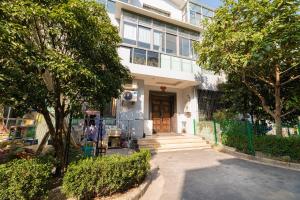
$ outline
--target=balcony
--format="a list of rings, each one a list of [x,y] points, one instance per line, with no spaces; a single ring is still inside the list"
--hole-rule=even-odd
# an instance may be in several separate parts
[[[160,82],[169,83],[169,86],[180,88],[184,88],[190,86],[195,86],[199,85],[200,88],[205,89],[216,90],[219,83],[225,81],[225,77],[222,75],[216,75],[211,71],[203,69],[196,64],[195,60],[187,59],[183,57],[175,56],[164,53],[157,52],[135,48],[123,46],[119,48],[119,54],[122,60],[123,65],[127,66],[133,75],[137,79],[141,79],[146,80],[147,83],[151,82],[152,84],[156,83],[159,85]]]

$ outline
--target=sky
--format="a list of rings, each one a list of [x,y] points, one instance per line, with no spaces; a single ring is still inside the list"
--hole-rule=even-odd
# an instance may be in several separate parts
[[[208,6],[214,8],[218,8],[221,4],[221,0],[197,0]]]

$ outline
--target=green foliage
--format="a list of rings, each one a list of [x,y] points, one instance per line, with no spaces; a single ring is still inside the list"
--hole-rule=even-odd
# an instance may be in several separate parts
[[[46,0],[40,1],[34,0],[0,0],[0,104],[7,105],[24,110],[31,108],[44,115],[57,155],[62,165],[65,151],[63,143],[64,121],[71,111],[80,112],[83,101],[89,103],[89,107],[97,109],[103,107],[113,97],[118,98],[122,90],[122,84],[130,78],[129,71],[121,64],[117,49],[121,41],[117,27],[113,26],[105,9],[101,4],[87,0]],[[51,119],[48,108],[54,108],[55,124]]]
[[[97,196],[103,196],[112,194],[117,192],[121,192],[135,186],[143,181],[149,171],[150,167],[149,160],[150,162],[150,152],[147,150],[142,150],[129,156],[116,155],[94,158],[90,158],[82,160],[77,163],[74,163],[69,166],[63,180],[63,192],[69,196],[80,198],[91,198]]]
[[[289,156],[293,160],[299,162],[300,160],[300,136],[285,137],[269,135],[255,136],[251,135],[253,139],[253,146],[255,151],[259,151],[266,154],[274,157],[278,157]],[[247,131],[246,122],[242,121],[232,120],[227,120],[220,123],[222,131],[222,144],[228,146],[236,148],[239,151],[249,154],[251,154],[250,147],[249,149],[250,142],[248,134],[247,136]],[[252,130],[249,131],[252,133]]]
[[[236,118],[238,114],[237,112],[232,112],[231,110],[221,109],[223,110],[219,110],[213,113],[213,119],[217,121],[218,122],[219,122],[229,119],[236,119]]]
[[[292,160],[300,162],[300,137],[298,136],[288,137],[268,136],[258,136],[254,138],[254,143],[256,151],[260,151],[266,154],[268,154],[277,157],[289,156]]]
[[[224,0],[223,6],[216,10],[216,14],[211,22],[207,22],[204,26],[203,39],[194,46],[199,55],[198,63],[207,69],[217,72],[225,72],[230,78],[234,77],[234,80],[230,79],[231,85],[224,89],[229,91],[229,103],[232,103],[233,109],[238,110],[243,113],[252,111],[261,114],[261,109],[275,121],[278,131],[277,133],[281,132],[281,119],[292,113],[300,112],[299,106],[300,92],[299,84],[300,76],[300,17],[299,13],[300,1],[298,0],[285,1],[279,0],[270,1],[264,0]],[[255,106],[253,110],[250,106],[244,106],[251,103]],[[251,97],[255,95],[256,99]]]
[[[7,200],[19,200],[36,199],[40,199],[46,196],[48,192],[48,188],[49,180],[51,173],[51,164],[35,159],[26,160],[22,159],[23,160],[15,160],[8,163],[0,165],[0,199]]]
[[[245,121],[233,120],[224,120],[220,122],[220,125],[222,133],[222,144],[226,145],[227,146],[234,147],[241,152],[250,153],[249,145],[248,141],[249,139],[247,133],[247,123],[249,123]]]

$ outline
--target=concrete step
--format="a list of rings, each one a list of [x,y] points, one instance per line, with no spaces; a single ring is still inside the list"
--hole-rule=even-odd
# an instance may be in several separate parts
[[[182,148],[199,147],[205,147],[209,146],[205,143],[201,142],[196,142],[198,143],[172,143],[156,144],[147,144],[139,145],[140,148]]]
[[[209,149],[210,147],[208,143],[200,137],[196,136],[155,136],[153,137],[148,137],[138,140],[139,148],[144,148],[149,149],[154,152],[163,152],[176,151],[204,149]]]
[[[165,139],[161,140],[162,139],[146,139],[138,140],[138,144],[140,145],[149,144],[166,144],[170,143],[174,144],[183,143],[206,143],[206,141],[200,138],[194,138],[196,139],[189,138],[185,138],[183,139],[167,139],[169,140]]]
[[[165,148],[151,149],[151,152],[159,153],[166,152],[183,151],[196,150],[198,150],[210,149],[210,147],[191,147],[189,148]]]

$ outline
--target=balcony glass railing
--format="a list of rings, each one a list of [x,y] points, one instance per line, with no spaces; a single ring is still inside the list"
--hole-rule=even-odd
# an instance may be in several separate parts
[[[164,69],[168,71],[172,71],[190,73],[197,73],[201,70],[200,69],[197,65],[195,60],[187,59],[183,57],[180,57],[148,50],[122,46],[119,51],[121,57],[123,61],[128,62],[135,64],[147,66],[156,67]]]

